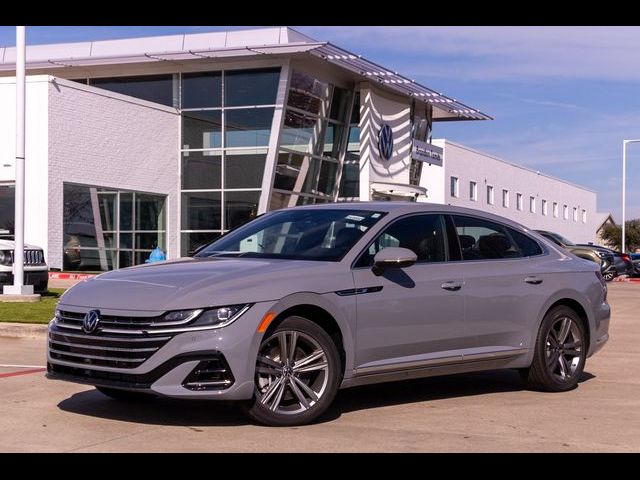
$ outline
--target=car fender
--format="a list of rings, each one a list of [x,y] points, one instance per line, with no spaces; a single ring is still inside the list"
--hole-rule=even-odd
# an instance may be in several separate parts
[[[321,308],[329,314],[336,322],[341,332],[345,354],[345,377],[350,377],[354,367],[355,357],[354,347],[355,341],[356,311],[355,310],[355,296],[350,296],[340,297],[332,292],[321,294],[313,292],[298,292],[286,296],[275,303],[269,310],[278,316],[285,311],[293,307],[304,305],[309,305]],[[336,297],[334,302],[332,297]]]

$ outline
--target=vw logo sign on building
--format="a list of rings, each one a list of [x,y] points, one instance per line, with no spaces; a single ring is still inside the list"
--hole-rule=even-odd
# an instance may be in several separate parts
[[[91,310],[85,314],[82,327],[83,331],[88,334],[92,333],[96,331],[100,320],[100,314],[99,310]]]
[[[381,155],[383,159],[388,160],[391,158],[393,151],[393,132],[391,128],[388,124],[383,124],[380,129],[378,135],[378,148]]]

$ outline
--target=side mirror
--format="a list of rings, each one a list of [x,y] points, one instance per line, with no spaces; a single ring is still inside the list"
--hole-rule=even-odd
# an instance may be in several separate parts
[[[396,247],[387,247],[376,254],[374,258],[374,264],[372,270],[375,275],[380,276],[387,268],[402,268],[412,266],[417,260],[417,256],[413,251],[406,248]]]

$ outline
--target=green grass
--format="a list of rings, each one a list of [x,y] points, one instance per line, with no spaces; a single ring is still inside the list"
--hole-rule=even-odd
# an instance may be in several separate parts
[[[40,302],[30,303],[24,303],[0,302],[0,322],[32,323],[41,324],[46,324],[53,318],[55,307],[59,298],[65,290],[63,289],[50,289],[47,293],[42,295]]]

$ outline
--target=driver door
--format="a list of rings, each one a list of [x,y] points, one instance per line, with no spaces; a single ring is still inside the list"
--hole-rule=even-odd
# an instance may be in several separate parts
[[[457,243],[452,243],[451,249],[447,238],[444,217],[439,214],[417,214],[400,218],[391,223],[373,242],[355,263],[353,271],[356,290],[357,316],[356,351],[357,374],[367,374],[461,360],[460,349],[465,348],[463,266],[460,262],[449,262],[449,257],[458,258]],[[416,253],[418,260],[414,265],[404,268],[389,268],[379,277],[372,272],[373,256],[382,249],[391,246],[408,248]]]

